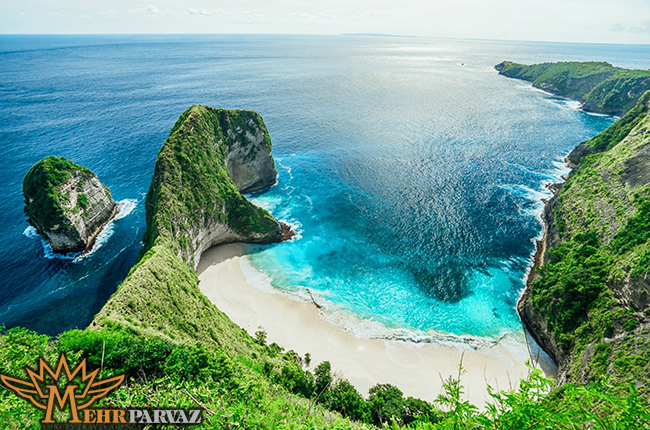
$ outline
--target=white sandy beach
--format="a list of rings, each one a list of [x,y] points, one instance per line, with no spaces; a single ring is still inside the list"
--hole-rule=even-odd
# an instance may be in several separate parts
[[[517,386],[519,380],[529,374],[525,363],[531,356],[525,342],[523,331],[506,337],[495,344],[475,347],[434,343],[417,343],[402,341],[358,338],[321,317],[319,309],[311,302],[302,301],[279,291],[267,291],[250,284],[242,268],[243,264],[250,276],[251,267],[240,243],[212,248],[205,252],[197,269],[201,291],[234,322],[253,334],[261,328],[267,332],[268,343],[275,342],[287,350],[293,349],[302,356],[309,351],[312,357],[312,367],[325,360],[330,361],[334,373],[349,380],[363,395],[376,383],[391,383],[400,388],[406,396],[413,396],[432,401],[441,391],[443,377],[458,376],[458,366],[462,357],[465,373],[462,377],[466,397],[477,406],[483,406],[488,398],[486,388],[488,384],[503,389]],[[537,365],[552,375],[555,369],[548,357],[532,342],[532,355]]]

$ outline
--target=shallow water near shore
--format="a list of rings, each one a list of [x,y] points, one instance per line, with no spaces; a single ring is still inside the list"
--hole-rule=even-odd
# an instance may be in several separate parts
[[[144,200],[158,150],[178,116],[192,104],[256,110],[263,116],[272,137],[279,174],[279,185],[249,197],[297,227],[300,237],[291,242],[265,247],[250,246],[252,266],[266,275],[272,287],[311,297],[329,310],[327,317],[357,335],[421,340],[432,333],[495,339],[522,329],[514,308],[541,226],[537,217],[548,183],[562,174],[561,159],[576,145],[607,127],[613,119],[579,112],[575,103],[534,90],[528,84],[498,76],[491,67],[504,59],[525,62],[576,60],[605,60],[624,67],[648,68],[649,47],[328,36],[0,36],[0,113],[5,120],[0,123],[0,172],[4,185],[0,197],[0,326],[25,326],[51,335],[75,327],[85,327],[127,274],[139,251],[144,227]],[[72,261],[49,257],[40,240],[28,237],[21,193],[21,178],[36,161],[51,154],[65,156],[94,170],[118,200],[133,202],[132,213],[113,223],[111,232],[91,255]]]
[[[464,389],[463,398],[482,408],[489,399],[487,388],[518,388],[520,380],[527,377],[531,366],[540,368],[549,376],[556,376],[556,367],[552,361],[534,342],[526,343],[523,331],[512,332],[496,340],[479,342],[468,337],[460,344],[458,336],[452,339],[439,337],[433,342],[414,342],[391,339],[364,338],[343,330],[336,324],[329,323],[323,309],[306,300],[283,293],[268,284],[266,276],[252,267],[245,247],[240,244],[229,244],[211,248],[204,253],[198,266],[199,286],[202,292],[233,321],[252,335],[261,329],[267,333],[267,341],[276,343],[301,355],[310,354],[313,366],[325,360],[330,362],[334,373],[348,380],[362,393],[367,393],[370,388],[378,383],[390,383],[400,388],[406,396],[413,396],[431,401],[443,391],[443,379],[459,376],[459,365],[464,366],[461,378]]]

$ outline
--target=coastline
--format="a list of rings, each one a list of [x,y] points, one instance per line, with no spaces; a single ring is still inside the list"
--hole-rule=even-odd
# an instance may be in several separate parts
[[[544,326],[543,330],[546,331],[545,321],[542,317],[538,316],[533,317],[530,313],[536,314],[536,311],[531,311],[532,305],[529,299],[531,291],[531,286],[536,276],[538,270],[542,265],[546,256],[549,224],[547,213],[549,207],[557,196],[562,186],[575,167],[569,160],[571,152],[565,157],[564,162],[569,169],[568,173],[562,177],[563,181],[547,183],[546,187],[554,194],[549,200],[543,199],[544,206],[540,215],[540,219],[542,223],[543,231],[542,238],[535,241],[535,251],[533,255],[533,263],[529,270],[525,280],[525,288],[516,304],[516,308],[525,330],[535,341],[538,347],[542,349],[546,354],[552,358],[557,368],[556,376],[560,374],[559,368],[559,364],[562,360],[556,348],[549,346],[549,339],[544,339],[539,333],[540,327]],[[535,321],[541,319],[541,326],[539,321]]]
[[[363,396],[376,383],[390,383],[401,389],[406,396],[418,397],[431,401],[442,392],[443,379],[458,377],[458,367],[461,362],[465,371],[461,378],[466,398],[479,407],[484,407],[488,399],[487,385],[500,389],[516,388],[520,380],[528,375],[527,360],[545,371],[547,375],[555,376],[554,362],[533,342],[530,351],[524,330],[507,335],[493,344],[469,348],[460,344],[430,342],[422,343],[394,340],[359,338],[326,320],[313,302],[299,300],[279,291],[271,291],[258,285],[254,274],[247,277],[242,268],[250,269],[243,244],[229,244],[212,248],[204,253],[197,269],[200,290],[234,322],[252,335],[261,329],[267,332],[268,343],[275,342],[288,350],[292,349],[301,355],[309,352],[312,358],[311,369],[323,361],[330,361],[335,374],[350,381]],[[258,272],[260,280],[265,276]]]

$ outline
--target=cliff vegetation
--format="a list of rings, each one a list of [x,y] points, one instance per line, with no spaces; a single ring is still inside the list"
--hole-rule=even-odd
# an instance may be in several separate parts
[[[524,320],[545,319],[548,333],[536,331],[542,343],[559,361],[562,379],[579,383],[589,383],[607,378],[623,391],[630,385],[646,399],[650,398],[650,277],[650,90],[641,98],[636,106],[604,132],[579,146],[568,158],[577,166],[554,198],[549,202],[545,215],[547,225],[545,261],[531,285],[529,298],[535,310],[524,311]]]
[[[632,70],[616,67],[606,62],[564,62],[527,65],[505,61],[495,66],[496,70],[503,75],[532,82],[533,86],[558,95],[582,101],[584,110],[621,116],[636,105],[637,101],[645,91],[650,90],[650,70]]]

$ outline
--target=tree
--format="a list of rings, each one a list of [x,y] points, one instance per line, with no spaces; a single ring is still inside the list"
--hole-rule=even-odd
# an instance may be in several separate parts
[[[345,380],[340,380],[327,392],[326,406],[330,409],[340,412],[344,416],[349,417],[355,420],[370,423],[372,419],[370,408],[370,404],[362,397],[352,384]]]
[[[376,424],[381,425],[394,420],[399,424],[403,423],[404,413],[404,401],[402,391],[390,384],[377,384],[369,390],[369,401],[371,408],[373,418]]]
[[[331,365],[329,361],[321,362],[314,370],[315,382],[315,395],[318,396],[322,395],[329,387],[332,381],[331,370]]]

